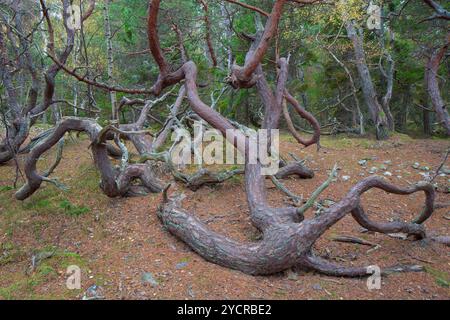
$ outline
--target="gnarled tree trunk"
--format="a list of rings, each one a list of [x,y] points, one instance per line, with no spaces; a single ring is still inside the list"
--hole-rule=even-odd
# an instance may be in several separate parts
[[[70,117],[61,120],[56,126],[52,133],[32,149],[26,160],[24,169],[27,182],[21,189],[16,192],[16,199],[23,200],[29,197],[38,190],[42,182],[51,182],[55,183],[57,182],[37,172],[36,164],[40,156],[56,144],[68,131],[75,131],[87,133],[91,142],[90,146],[93,154],[94,162],[101,174],[101,181],[100,186],[106,195],[110,197],[114,197],[130,195],[138,195],[150,192],[162,192],[162,186],[158,179],[153,175],[150,167],[146,164],[139,164],[129,165],[123,162],[121,168],[115,168],[108,156],[106,141],[109,134],[114,133],[121,135],[125,135],[136,134],[136,132],[124,132],[112,126],[103,128],[95,120]],[[131,184],[135,180],[140,180],[141,184],[137,185]]]

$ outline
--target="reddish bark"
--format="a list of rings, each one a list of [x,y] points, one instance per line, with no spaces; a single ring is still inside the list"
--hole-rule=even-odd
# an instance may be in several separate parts
[[[276,0],[273,7],[270,15],[268,18],[262,35],[258,42],[257,47],[252,50],[252,54],[247,58],[243,67],[237,65],[233,65],[229,81],[234,88],[247,88],[252,87],[256,84],[257,78],[254,73],[261,62],[269,46],[272,39],[276,32],[277,28],[282,12],[286,0]]]
[[[210,34],[211,27],[210,18],[209,20],[208,4],[203,0],[199,0],[203,8],[205,14],[204,15],[203,19],[205,23],[205,38],[212,63],[212,64],[215,68],[217,65],[217,60],[211,38],[211,32]]]
[[[298,142],[306,147],[315,144],[319,143],[321,129],[320,131],[320,125],[313,115],[301,107],[297,100],[286,91],[285,92],[285,96],[287,101],[294,107],[296,111],[299,115],[310,123],[313,128],[313,136],[308,140],[306,140],[299,135],[294,126],[290,117],[286,106],[283,107],[283,113],[289,129],[291,133]]]

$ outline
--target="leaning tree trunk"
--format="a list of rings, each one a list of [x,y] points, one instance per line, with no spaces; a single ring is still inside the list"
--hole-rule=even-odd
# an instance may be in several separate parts
[[[446,44],[441,48],[433,52],[427,62],[425,72],[425,81],[427,89],[428,94],[431,100],[433,106],[436,112],[437,118],[439,122],[442,126],[446,135],[450,137],[450,117],[445,103],[440,93],[439,85],[438,80],[438,72],[439,66],[449,46],[450,40],[450,36],[449,34]]]
[[[111,26],[110,21],[109,10],[110,0],[106,0],[104,6],[104,17],[105,31],[105,35],[107,50],[107,66],[108,82],[111,86],[113,83],[113,67],[114,61],[112,41]],[[110,91],[110,96],[112,115],[112,120],[118,121],[118,115],[116,103],[116,91]]]
[[[389,129],[385,112],[384,112],[381,104],[379,103],[378,98],[366,60],[363,44],[362,34],[355,25],[353,21],[348,21],[345,23],[348,38],[352,41],[357,69],[359,74],[362,87],[363,95],[376,129],[376,136],[379,140],[387,138]]]

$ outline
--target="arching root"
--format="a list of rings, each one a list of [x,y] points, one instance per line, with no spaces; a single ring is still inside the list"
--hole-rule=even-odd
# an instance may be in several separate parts
[[[251,221],[262,233],[262,240],[254,243],[242,243],[232,240],[209,229],[204,223],[181,208],[179,198],[173,199],[166,198],[159,208],[158,216],[169,231],[189,245],[195,251],[207,260],[220,265],[255,275],[270,274],[282,271],[291,267],[295,267],[307,270],[314,270],[324,274],[335,276],[356,277],[368,276],[372,274],[370,267],[346,267],[333,264],[312,254],[313,246],[323,233],[350,212],[357,222],[370,230],[383,233],[404,232],[411,236],[413,240],[426,238],[425,228],[420,224],[429,218],[433,211],[433,204],[435,193],[431,185],[422,183],[406,188],[400,188],[392,185],[379,177],[374,176],[365,179],[355,185],[343,199],[328,209],[320,216],[307,220],[301,221],[296,213],[297,209],[292,207],[280,208],[271,208],[264,205],[252,204],[250,213]],[[389,223],[377,223],[369,220],[362,210],[360,203],[360,196],[372,188],[378,188],[389,193],[406,195],[421,191],[426,194],[425,208],[412,223],[395,222]],[[415,272],[424,270],[419,266],[415,265],[398,265],[382,269],[382,274],[388,274],[394,272]]]

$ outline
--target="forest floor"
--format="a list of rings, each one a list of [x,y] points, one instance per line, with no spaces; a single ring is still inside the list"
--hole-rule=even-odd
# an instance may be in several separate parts
[[[358,266],[371,265],[390,266],[398,264],[417,264],[425,266],[425,272],[393,274],[382,278],[381,290],[368,290],[365,279],[353,279],[330,277],[310,272],[291,270],[271,276],[251,276],[207,262],[166,231],[158,219],[156,211],[162,197],[158,194],[140,198],[111,199],[105,196],[98,187],[99,176],[93,164],[88,140],[82,138],[67,139],[62,162],[52,175],[71,188],[65,192],[46,184],[24,203],[14,200],[14,161],[0,167],[0,299],[81,299],[88,289],[96,285],[97,294],[109,299],[450,299],[450,251],[448,247],[427,240],[415,242],[397,239],[382,234],[364,233],[351,216],[347,216],[327,232],[315,246],[317,253],[336,263]],[[427,173],[433,174],[441,162],[449,141],[435,139],[421,140],[399,135],[381,143],[366,138],[324,137],[322,143],[323,147],[318,153],[313,146],[305,150],[287,135],[282,137],[281,150],[285,153],[292,152],[306,161],[317,175],[311,180],[288,179],[283,181],[290,189],[306,199],[326,178],[335,162],[340,166],[339,177],[318,199],[339,201],[358,180],[370,175],[371,167],[377,167],[377,173],[394,183],[402,186],[422,180]],[[194,193],[177,184],[170,192],[185,192],[187,196],[183,206],[205,222],[214,230],[240,241],[257,241],[259,234],[250,224],[242,177],[236,177],[219,186],[205,187]],[[379,221],[412,219],[422,208],[424,195],[396,196],[373,190],[364,195],[362,202],[370,215]],[[436,210],[432,218],[425,223],[427,229],[442,235],[450,235],[449,208]],[[66,289],[66,269],[70,264],[81,267],[81,290]],[[335,235],[348,235],[361,238],[380,246],[375,250],[369,246],[331,241]],[[448,192],[450,175],[437,177],[439,188],[437,202],[450,202],[450,196]],[[286,197],[267,180],[269,204],[281,205],[287,201]],[[40,168],[48,167],[54,156],[54,150],[38,163]],[[312,208],[305,216],[312,217],[315,213]],[[367,160],[366,166],[359,164],[359,160]],[[416,162],[420,168],[412,168]],[[393,176],[386,176],[387,170]]]

